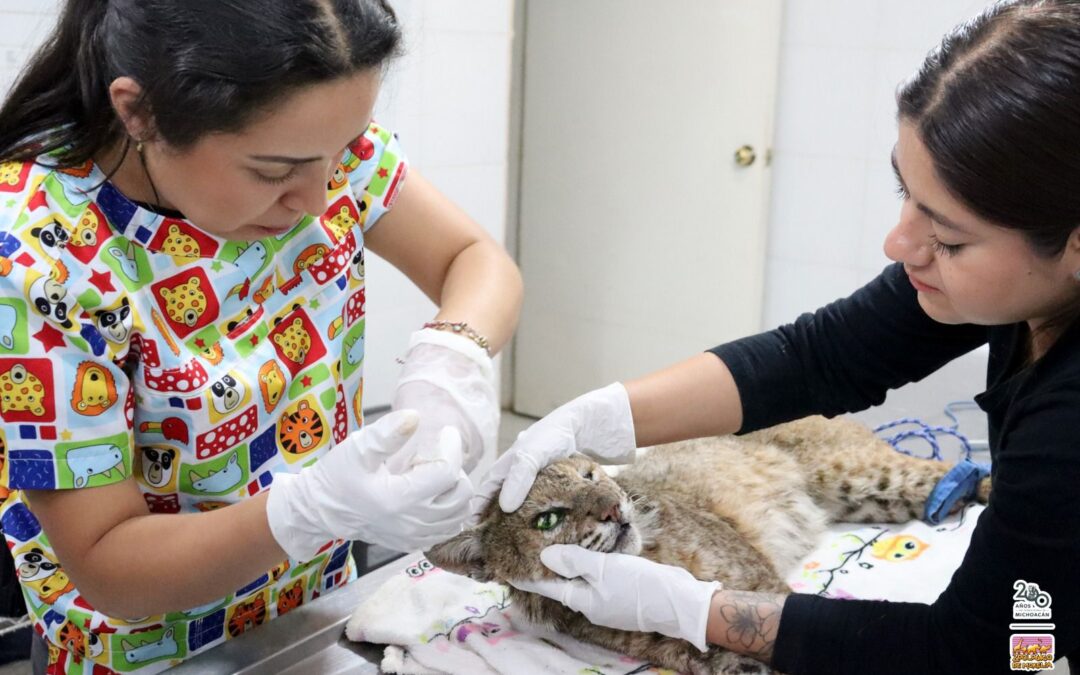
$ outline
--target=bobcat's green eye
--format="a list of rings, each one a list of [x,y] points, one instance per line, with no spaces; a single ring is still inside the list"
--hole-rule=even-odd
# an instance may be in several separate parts
[[[565,510],[559,509],[545,512],[537,516],[534,522],[535,529],[546,531],[553,529],[561,523],[565,514]]]

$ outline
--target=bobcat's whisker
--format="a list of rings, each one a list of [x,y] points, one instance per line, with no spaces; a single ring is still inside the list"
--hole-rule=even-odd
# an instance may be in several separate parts
[[[592,545],[595,541],[596,537],[598,537],[599,533],[595,531],[592,533],[582,541],[580,545],[586,548],[592,548]]]

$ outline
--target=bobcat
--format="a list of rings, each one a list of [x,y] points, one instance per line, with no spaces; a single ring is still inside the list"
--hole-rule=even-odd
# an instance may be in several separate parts
[[[443,568],[481,581],[553,577],[539,561],[539,552],[550,544],[569,543],[600,551],[630,554],[685,568],[701,580],[720,580],[726,588],[773,593],[791,592],[782,578],[812,547],[829,522],[902,522],[921,517],[927,497],[950,466],[941,462],[910,457],[897,452],[868,429],[850,420],[813,417],[738,437],[726,436],[658,446],[612,479],[590,459],[579,455],[554,463],[540,472],[523,506],[517,512],[503,513],[494,500],[485,510],[479,525],[426,552],[429,559]],[[548,598],[510,588],[512,601],[528,619],[587,641],[676,671],[698,673],[770,673],[764,663],[715,647],[703,654],[687,642],[653,633],[629,632],[591,625],[584,616]],[[989,478],[979,483],[978,500],[985,503],[990,494]]]

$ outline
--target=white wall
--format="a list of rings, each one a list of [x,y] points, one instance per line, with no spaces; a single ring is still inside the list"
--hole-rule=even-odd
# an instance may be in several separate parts
[[[499,242],[504,242],[506,228],[508,140],[513,0],[390,0],[404,28],[406,56],[393,63],[375,114],[380,123],[398,132],[412,164],[475,219]],[[368,267],[368,323],[365,408],[388,404],[399,367],[393,359],[403,351],[409,333],[434,315],[434,306],[401,275],[381,261],[373,260]],[[8,89],[17,72],[54,21],[58,0],[0,0],[0,95]]]
[[[894,223],[900,208],[888,156],[895,141],[895,91],[898,84],[915,72],[926,54],[950,28],[992,3],[986,0],[786,0],[779,84],[767,267],[764,327],[771,327],[847,294],[873,277],[888,261],[880,250],[885,235]]]
[[[381,122],[398,133],[413,165],[476,220],[500,243],[505,242],[510,104],[513,0],[391,0],[404,28],[407,53],[390,71],[376,114]],[[408,334],[434,315],[434,306],[396,272],[379,261],[368,266],[368,336],[366,345],[365,408],[389,403],[398,367],[393,359],[403,351]]]
[[[55,20],[56,9],[59,5],[58,0],[0,0],[0,98],[8,90],[19,70],[29,57],[32,51],[43,39]]]

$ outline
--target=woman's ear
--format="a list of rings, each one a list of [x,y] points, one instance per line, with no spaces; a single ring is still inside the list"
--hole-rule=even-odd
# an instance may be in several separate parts
[[[116,78],[110,85],[109,90],[110,99],[119,119],[124,126],[128,136],[139,141],[149,140],[153,135],[153,126],[146,105],[140,105],[140,100],[142,96],[142,88],[133,78],[126,76]]]
[[[1066,245],[1063,255],[1066,268],[1070,270],[1075,280],[1080,281],[1080,226],[1073,230],[1068,239]]]

